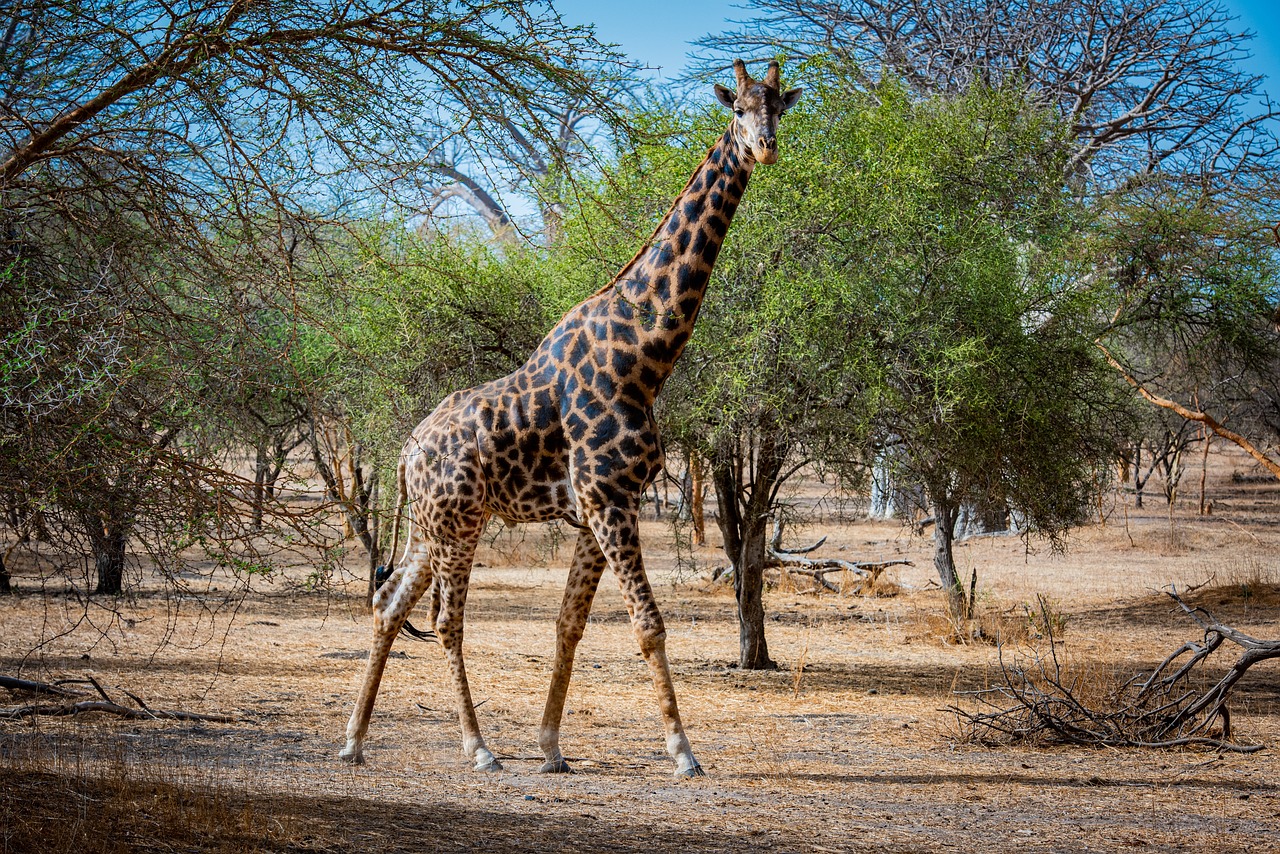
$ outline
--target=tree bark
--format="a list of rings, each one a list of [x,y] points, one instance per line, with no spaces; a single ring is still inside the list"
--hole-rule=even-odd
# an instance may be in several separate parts
[[[740,647],[739,666],[743,669],[776,669],[777,665],[770,657],[765,636],[763,598],[763,572],[767,562],[766,535],[774,490],[785,458],[785,449],[772,435],[765,433],[758,438],[755,449],[742,450],[740,440],[717,450],[712,467],[720,512],[718,521],[724,538],[724,552],[735,568],[734,583],[739,623]]]
[[[690,477],[689,502],[692,527],[692,543],[696,546],[706,545],[704,501],[705,487],[705,479],[702,460],[699,454],[691,451],[688,456],[688,461]]]
[[[1135,445],[1134,454],[1134,480],[1135,506],[1138,510],[1143,508],[1143,490],[1146,482],[1141,473],[1141,444],[1140,442]]]
[[[735,564],[737,571],[734,578],[735,596],[737,602],[740,634],[740,655],[739,666],[743,669],[777,669],[776,663],[770,658],[764,628],[763,585],[763,572],[766,561],[766,518],[748,519],[742,540],[742,549]]]
[[[122,591],[127,537],[125,524],[100,523],[91,533],[90,542],[97,577],[96,594],[119,595]]]
[[[958,508],[948,499],[934,496],[933,500],[934,520],[935,566],[938,572],[940,585],[948,596],[948,607],[951,614],[956,617],[963,616],[965,611],[964,592],[955,567],[953,549],[955,524],[958,517]]]
[[[255,450],[255,457],[253,497],[251,523],[250,530],[256,533],[261,531],[263,519],[267,488],[266,483],[269,465],[265,448],[258,446]]]

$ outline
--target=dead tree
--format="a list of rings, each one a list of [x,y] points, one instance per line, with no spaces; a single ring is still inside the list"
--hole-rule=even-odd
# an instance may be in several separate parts
[[[1203,744],[1220,750],[1250,753],[1264,749],[1262,744],[1240,744],[1233,741],[1228,703],[1232,690],[1250,667],[1260,661],[1280,657],[1280,640],[1259,640],[1217,621],[1206,609],[1188,606],[1172,588],[1166,594],[1205,632],[1202,640],[1187,642],[1169,655],[1149,674],[1137,674],[1116,688],[1097,692],[1097,680],[1065,668],[1058,655],[1053,623],[1042,600],[1048,653],[1033,655],[1027,664],[1006,664],[1001,656],[1004,684],[984,690],[963,693],[978,699],[978,712],[951,706],[965,738],[983,743],[1044,740],[1093,746],[1172,747]],[[1209,659],[1226,640],[1244,650],[1232,666],[1217,681],[1203,677]]]

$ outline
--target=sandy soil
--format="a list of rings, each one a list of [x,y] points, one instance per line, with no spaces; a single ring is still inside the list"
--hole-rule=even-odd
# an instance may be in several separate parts
[[[657,705],[616,588],[606,577],[578,656],[561,743],[577,774],[540,776],[536,730],[547,685],[567,544],[556,549],[539,530],[501,533],[479,558],[468,608],[467,662],[485,736],[506,767],[500,774],[472,773],[462,755],[439,647],[401,640],[379,697],[362,768],[350,768],[336,759],[370,635],[358,585],[308,592],[304,567],[264,581],[234,607],[213,610],[151,590],[109,609],[70,598],[25,594],[0,600],[0,673],[44,680],[92,675],[117,698],[125,688],[153,707],[236,714],[239,723],[132,721],[101,715],[0,721],[0,851],[397,851],[1112,850],[1280,850],[1280,668],[1274,660],[1251,669],[1232,706],[1236,738],[1269,745],[1258,755],[1221,754],[1202,749],[1116,750],[1047,745],[984,747],[962,743],[948,706],[998,677],[997,647],[988,643],[956,644],[931,577],[929,544],[897,525],[850,520],[850,508],[822,502],[822,518],[793,537],[829,536],[820,553],[855,559],[909,558],[917,565],[896,572],[897,595],[872,597],[818,593],[785,582],[767,592],[768,639],[777,672],[739,672],[732,593],[707,579],[721,560],[715,542],[679,563],[665,523],[646,522],[647,559],[668,627],[668,647],[685,724],[708,778],[677,782],[663,747]],[[1158,593],[1162,586],[1207,584],[1196,595],[1224,621],[1260,637],[1280,638],[1280,486],[1254,477],[1246,461],[1226,453],[1216,457],[1208,482],[1214,515],[1195,516],[1197,476],[1172,514],[1156,493],[1141,512],[1122,494],[1101,508],[1106,521],[1077,532],[1065,557],[1011,538],[970,539],[956,553],[966,576],[976,566],[982,623],[1028,643],[1037,594],[1065,621],[1064,655],[1083,671],[1126,674],[1147,668],[1199,632]],[[821,488],[811,483],[795,497],[810,500]],[[33,587],[16,561],[18,589]]]

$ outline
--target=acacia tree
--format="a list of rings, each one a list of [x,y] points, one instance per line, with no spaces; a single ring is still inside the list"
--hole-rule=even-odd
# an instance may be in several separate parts
[[[888,118],[889,145],[860,159],[867,188],[856,201],[878,233],[851,246],[872,260],[853,276],[871,332],[863,341],[878,363],[877,431],[882,445],[893,444],[898,477],[920,485],[934,523],[935,565],[954,614],[964,614],[966,604],[951,549],[962,507],[1008,508],[1028,534],[1041,534],[1056,544],[1068,528],[1083,521],[1105,465],[1122,446],[1128,420],[1115,378],[1093,345],[1105,293],[1079,287],[1070,252],[1079,206],[1060,190],[1061,159],[1069,155],[1059,123],[1012,88],[994,90],[978,85],[962,98],[928,102],[909,108],[910,121]],[[886,105],[909,96],[882,85],[877,94]]]
[[[1273,476],[1280,477],[1275,411],[1276,366],[1280,361],[1280,295],[1274,286],[1280,271],[1280,252],[1270,227],[1275,210],[1260,191],[1221,196],[1209,190],[1175,186],[1155,178],[1104,207],[1092,239],[1081,247],[1112,290],[1111,319],[1097,344],[1112,366],[1144,400],[1160,408],[1162,416],[1181,418],[1240,446]]]
[[[28,501],[60,514],[60,524],[88,541],[102,592],[119,592],[117,573],[131,536],[155,542],[208,542],[240,529],[227,515],[244,510],[245,482],[224,465],[235,431],[217,431],[234,400],[256,408],[261,398],[242,391],[269,375],[261,360],[289,369],[294,338],[278,340],[251,316],[272,311],[296,320],[301,281],[337,282],[353,215],[374,212],[409,195],[415,205],[433,178],[419,139],[468,139],[481,148],[514,122],[530,139],[550,136],[528,105],[585,104],[608,121],[614,114],[592,84],[592,69],[614,61],[587,31],[565,28],[549,5],[502,1],[446,4],[225,0],[187,2],[20,0],[0,12],[0,328],[3,350],[0,470]],[[453,131],[423,122],[445,117]]]
[[[1024,87],[1033,103],[1060,116],[1067,130],[1062,179],[1097,215],[1080,226],[1081,242],[1097,251],[1079,266],[1086,287],[1111,285],[1113,322],[1099,333],[1106,358],[1142,399],[1195,422],[1244,448],[1264,467],[1280,476],[1280,459],[1267,451],[1275,436],[1264,427],[1269,372],[1252,366],[1273,364],[1280,347],[1276,328],[1277,296],[1265,284],[1277,262],[1272,227],[1280,216],[1274,179],[1280,143],[1275,132],[1277,109],[1262,91],[1264,81],[1241,68],[1253,34],[1243,30],[1223,4],[1165,0],[1051,0],[1047,2],[984,0],[764,0],[738,30],[701,41],[709,67],[744,52],[772,56],[780,47],[793,57],[836,56],[867,85],[887,73],[916,93],[958,92],[976,82]],[[1213,411],[1198,407],[1212,389],[1225,408]]]
[[[948,591],[958,591],[951,547],[956,508],[964,501],[1010,502],[1032,531],[1054,537],[1082,516],[1098,459],[1112,450],[1110,426],[1115,387],[1084,323],[1093,304],[1061,288],[1058,246],[1071,205],[1058,191],[1062,146],[1055,121],[1014,91],[977,87],[962,96],[918,100],[892,82],[863,93],[836,69],[824,66],[810,78],[820,81],[788,118],[778,165],[757,171],[721,254],[696,333],[659,403],[666,437],[697,448],[712,464],[725,552],[734,567],[740,631],[740,666],[772,667],[764,632],[763,577],[769,519],[777,515],[788,479],[807,466],[818,466],[853,484],[861,477],[872,448],[892,441],[940,514],[939,572]],[[642,146],[624,158],[598,196],[567,221],[564,251],[575,266],[618,257],[641,236],[701,151],[688,140],[704,137],[717,120],[697,115],[654,122],[668,144]],[[1063,441],[1079,454],[1054,455]]]
[[[481,219],[487,226],[491,240],[505,245],[539,237],[544,245],[557,239],[564,195],[570,191],[571,175],[584,175],[596,168],[598,153],[609,149],[609,136],[618,128],[596,114],[599,102],[620,105],[637,85],[627,69],[612,64],[596,68],[597,92],[592,101],[584,97],[525,105],[538,118],[546,133],[534,134],[527,131],[524,122],[508,119],[501,121],[502,137],[486,148],[483,157],[477,157],[473,146],[464,141],[439,146],[433,139],[423,143],[432,153],[431,169],[440,179],[429,189],[419,233],[429,238],[433,232],[442,231],[460,202],[463,211]],[[536,222],[529,226],[512,213],[512,203],[531,202],[537,210]]]

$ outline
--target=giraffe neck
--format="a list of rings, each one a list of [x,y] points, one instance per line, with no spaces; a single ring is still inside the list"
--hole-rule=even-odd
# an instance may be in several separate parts
[[[756,161],[738,156],[732,124],[718,142],[712,147],[646,245],[606,288],[596,295],[608,305],[611,320],[627,325],[630,330],[612,330],[607,339],[629,349],[638,348],[641,383],[651,389],[653,397],[671,372],[693,330],[714,264]]]

